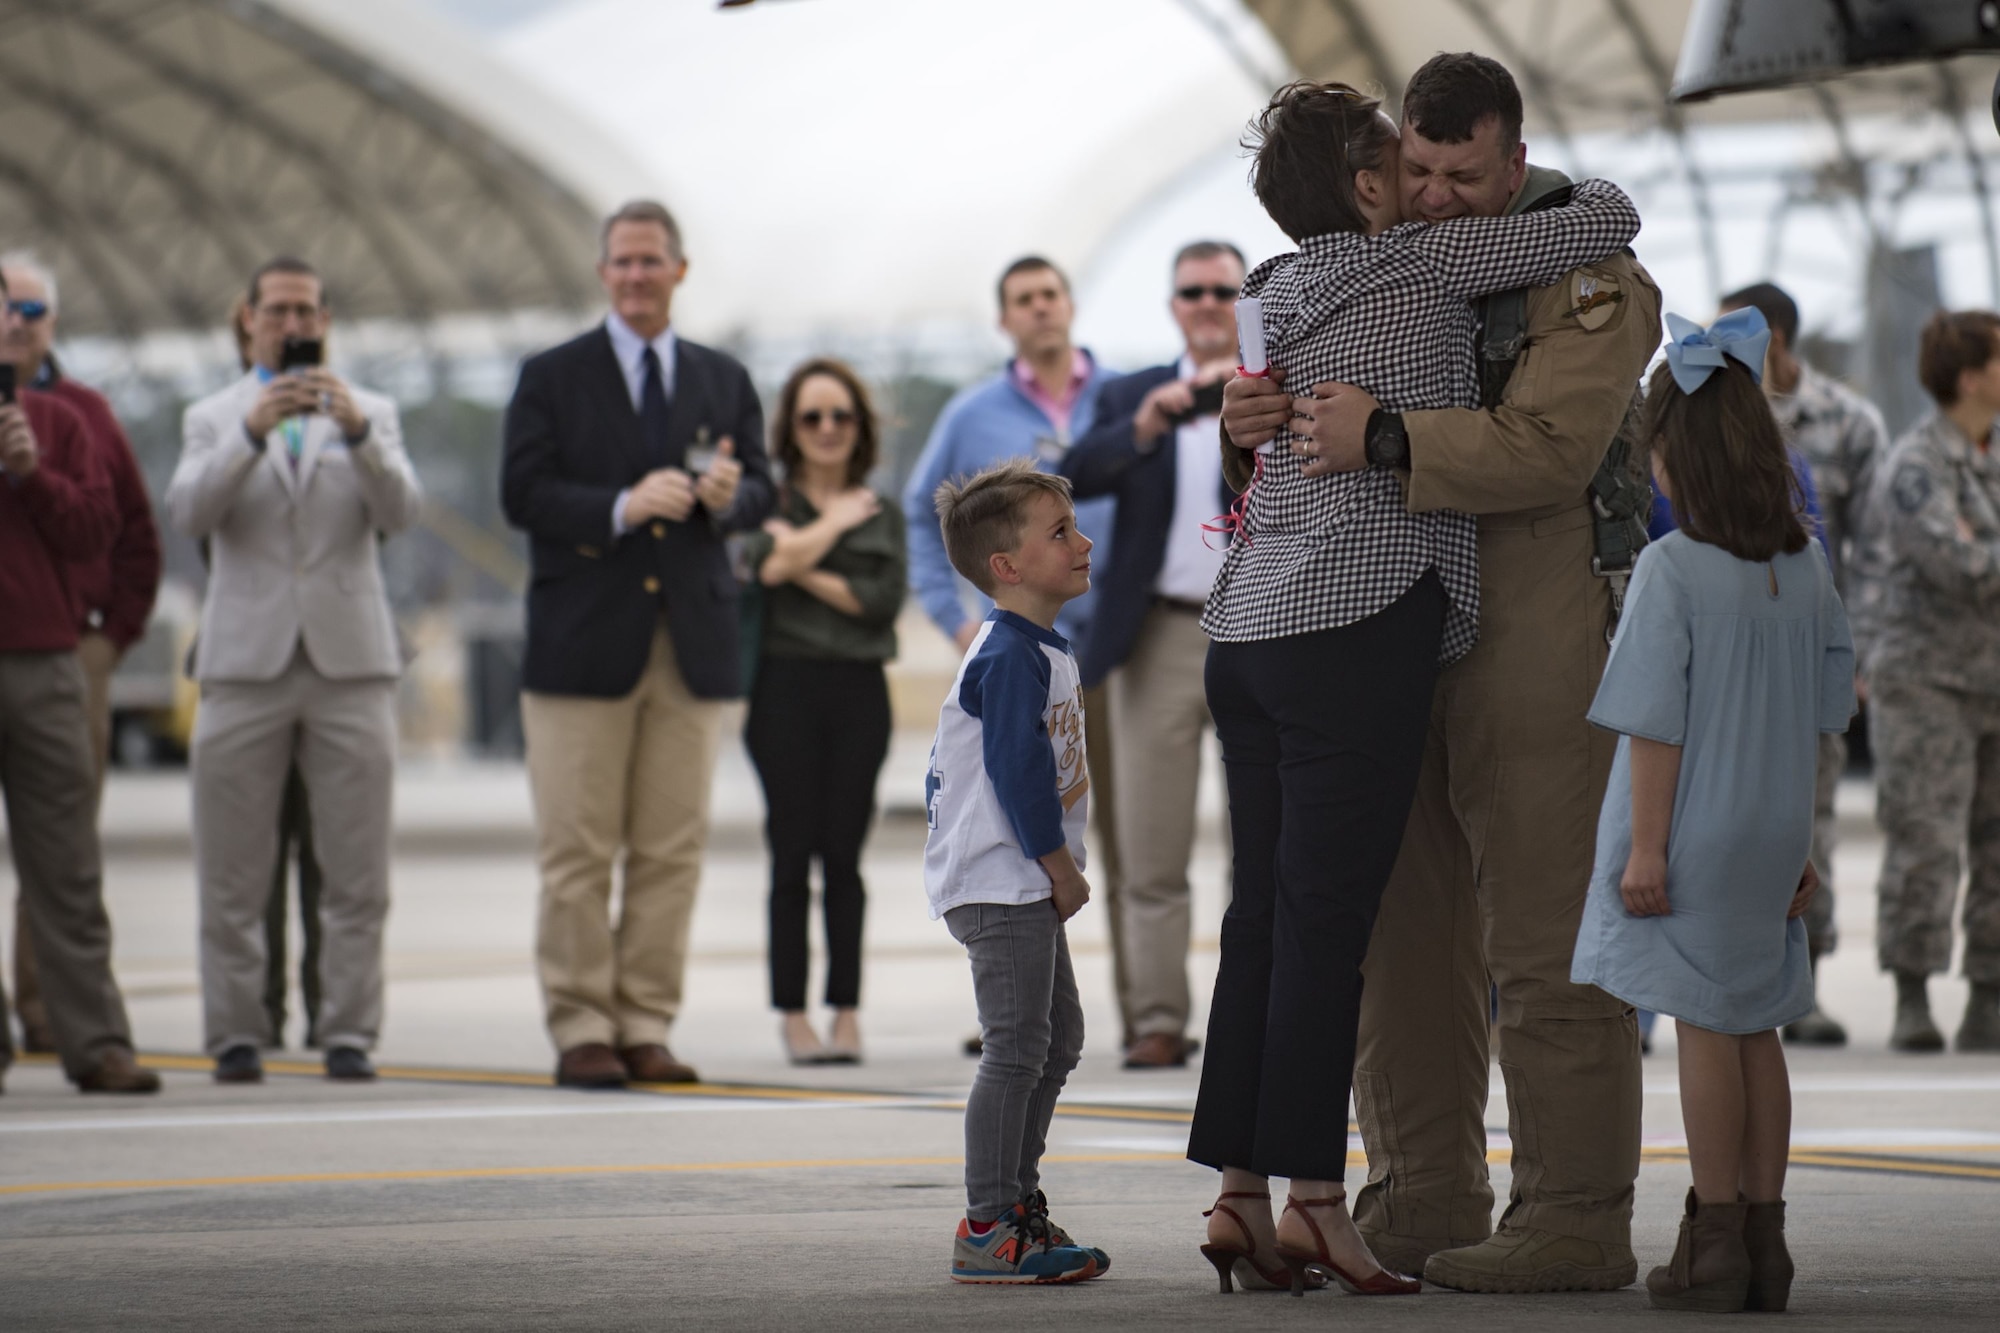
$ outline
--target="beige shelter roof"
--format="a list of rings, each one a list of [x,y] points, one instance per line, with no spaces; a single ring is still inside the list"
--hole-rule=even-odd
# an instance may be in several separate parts
[[[1242,0],[1263,22],[1302,76],[1380,85],[1394,94],[1421,63],[1440,50],[1478,49],[1506,62],[1522,84],[1530,127],[1541,136],[1679,126],[1685,118],[1702,124],[1812,119],[1825,115],[1828,96],[1844,115],[1904,110],[1942,97],[1938,65],[1918,63],[1845,76],[1816,89],[1803,88],[1728,97],[1686,108],[1667,103],[1693,4],[1689,0]],[[1966,57],[1949,63],[1963,107],[1979,107],[1999,65],[1992,58]],[[1746,0],[1759,12],[1784,10],[1804,26],[1824,26],[1833,0]],[[1849,0],[1861,9],[1879,7],[1879,0]]]
[[[595,297],[594,230],[606,204],[645,179],[603,135],[407,3],[377,0],[0,0],[0,246],[31,246],[58,271],[65,334],[132,336],[163,329],[215,327],[253,266],[276,253],[300,253],[321,266],[340,314],[424,319],[456,312],[587,306]]]

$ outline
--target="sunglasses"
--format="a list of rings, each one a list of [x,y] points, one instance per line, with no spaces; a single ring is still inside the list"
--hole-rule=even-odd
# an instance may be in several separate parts
[[[24,321],[31,323],[38,322],[50,313],[50,307],[46,301],[31,299],[10,300],[7,304],[10,311]]]
[[[826,412],[816,409],[809,409],[798,414],[796,419],[799,425],[808,430],[818,430],[824,421],[837,428],[853,425],[857,419],[855,412],[845,409],[836,409]]]
[[[1226,303],[1237,299],[1240,291],[1239,287],[1216,284],[1208,286],[1196,285],[1177,288],[1174,295],[1181,301],[1192,304],[1199,302],[1205,294],[1220,303]]]

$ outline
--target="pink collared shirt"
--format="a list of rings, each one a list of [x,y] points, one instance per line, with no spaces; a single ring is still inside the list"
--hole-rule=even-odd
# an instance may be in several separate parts
[[[1028,399],[1049,418],[1060,436],[1067,440],[1070,433],[1070,421],[1073,410],[1093,370],[1093,363],[1089,355],[1081,349],[1074,349],[1069,379],[1060,397],[1053,397],[1048,394],[1026,360],[1018,357],[1011,362],[1010,369],[1016,383]]]

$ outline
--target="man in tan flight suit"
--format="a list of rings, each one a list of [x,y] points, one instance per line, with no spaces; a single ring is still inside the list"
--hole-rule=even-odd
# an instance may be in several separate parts
[[[1354,1207],[1355,1221],[1384,1266],[1468,1291],[1613,1290],[1636,1277],[1629,1227],[1640,1151],[1641,1073],[1634,1011],[1596,988],[1569,982],[1571,956],[1592,869],[1596,824],[1616,740],[1585,721],[1607,654],[1614,613],[1612,580],[1592,574],[1597,534],[1590,488],[1659,340],[1660,292],[1638,262],[1622,254],[1525,294],[1525,340],[1496,407],[1387,414],[1364,391],[1330,384],[1290,401],[1249,379],[1232,382],[1223,418],[1232,443],[1248,448],[1269,437],[1287,410],[1311,417],[1312,471],[1391,465],[1407,471],[1410,510],[1454,509],[1478,515],[1482,602],[1478,646],[1441,675],[1420,788],[1367,955],[1354,1093],[1371,1174]],[[1501,214],[1560,201],[1563,178],[1525,165],[1519,92],[1502,66],[1481,56],[1448,53],[1429,62],[1408,85],[1402,133],[1402,193],[1406,220]],[[1498,992],[1499,1058],[1507,1088],[1513,1154],[1511,1199],[1495,1233],[1486,1157],[1489,979]]]

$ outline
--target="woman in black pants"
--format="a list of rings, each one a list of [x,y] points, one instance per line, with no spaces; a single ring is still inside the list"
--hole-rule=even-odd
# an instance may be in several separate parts
[[[1188,1156],[1223,1171],[1204,1250],[1223,1280],[1301,1289],[1314,1270],[1361,1294],[1415,1294],[1421,1283],[1381,1268],[1344,1209],[1347,1127],[1365,953],[1415,796],[1439,668],[1469,652],[1477,637],[1479,597],[1475,521],[1460,512],[1409,512],[1391,437],[1372,437],[1367,464],[1347,459],[1337,472],[1310,456],[1312,441],[1281,429],[1278,451],[1259,456],[1258,477],[1202,618],[1212,641],[1205,681],[1226,764],[1234,874]],[[1283,367],[1293,390],[1331,381],[1368,388],[1386,414],[1480,403],[1469,296],[1548,282],[1627,243],[1639,226],[1629,199],[1605,182],[1582,182],[1566,205],[1505,218],[1459,217],[1427,227],[1401,226],[1397,129],[1373,100],[1344,85],[1297,83],[1280,91],[1257,124],[1253,187],[1270,214],[1301,248],[1250,273],[1242,295],[1260,299],[1271,364]],[[1267,1186],[1271,1175],[1290,1180],[1287,1208],[1273,1225]]]
[[[878,455],[877,422],[865,388],[851,369],[837,361],[816,358],[795,370],[783,388],[772,428],[772,453],[786,473],[777,516],[746,542],[746,555],[764,592],[761,644],[746,726],[747,745],[765,791],[771,870],[769,965],[773,1006],[783,1014],[782,1038],[793,1064],[860,1061],[859,996],[865,894],[859,861],[873,813],[876,778],[887,752],[892,719],[883,663],[896,655],[895,621],[905,595],[907,564],[902,513],[863,484]],[[820,861],[828,961],[825,1001],[835,1011],[830,1036],[823,1044],[806,1015],[811,864]]]

